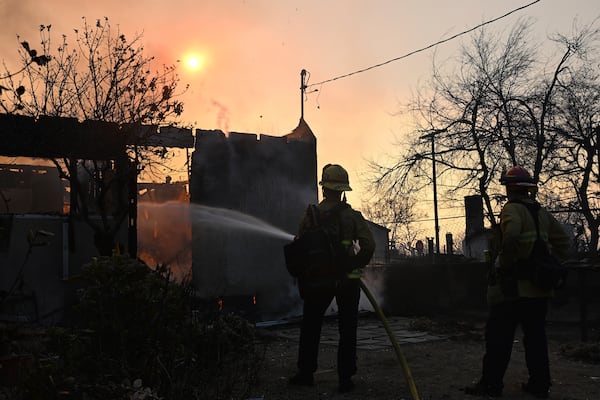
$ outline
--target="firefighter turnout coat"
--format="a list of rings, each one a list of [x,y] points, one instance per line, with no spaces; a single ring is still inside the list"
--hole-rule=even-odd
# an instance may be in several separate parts
[[[535,222],[527,207],[521,203],[534,203],[527,196],[505,204],[501,212],[500,221],[501,240],[500,251],[496,263],[495,271],[510,271],[518,277],[519,260],[527,259],[531,253],[537,236]],[[551,254],[560,259],[565,259],[570,249],[570,239],[563,227],[548,211],[541,207],[538,213],[540,238],[546,243]],[[517,279],[517,289],[516,296],[534,298],[553,296],[553,290],[544,290],[533,285],[528,279]],[[493,305],[509,299],[510,295],[503,291],[499,280],[493,279],[488,289],[488,304]]]
[[[340,208],[339,213],[340,234],[342,242],[351,253],[353,241],[357,241],[359,249],[357,253],[349,258],[352,265],[348,269],[352,268],[351,272],[347,273],[347,278],[354,279],[359,279],[362,274],[362,268],[368,264],[375,250],[375,242],[372,234],[364,218],[360,212],[352,209],[350,205]],[[324,199],[317,206],[321,213],[326,213],[340,207],[340,202],[336,200]],[[305,215],[300,224],[298,232],[300,236],[309,225],[310,221],[309,217]]]

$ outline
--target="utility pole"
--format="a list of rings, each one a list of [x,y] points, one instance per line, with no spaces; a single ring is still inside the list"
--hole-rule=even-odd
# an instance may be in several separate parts
[[[599,167],[600,167],[600,125],[598,125],[595,127],[596,139],[597,155]],[[600,182],[600,175],[598,178],[599,184]]]
[[[305,81],[306,76],[307,72],[304,68],[301,71],[301,83],[300,87],[301,93],[301,120],[304,120],[304,101],[305,91],[307,87]]]
[[[438,215],[437,194],[436,162],[435,159],[435,135],[442,132],[446,132],[448,129],[436,129],[434,130],[430,130],[427,134],[420,137],[420,139],[431,139],[432,168],[433,193],[434,209],[435,233],[435,254],[440,254],[439,237],[439,219]]]

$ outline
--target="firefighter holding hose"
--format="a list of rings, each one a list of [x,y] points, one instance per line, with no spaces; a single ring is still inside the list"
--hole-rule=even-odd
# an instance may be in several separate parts
[[[375,249],[375,240],[365,220],[360,212],[354,210],[346,201],[344,191],[351,191],[347,170],[336,164],[327,164],[322,171],[322,180],[318,183],[322,186],[323,200],[316,206],[309,207],[299,227],[298,237],[315,224],[323,224],[335,237],[345,255],[330,272],[325,267],[319,272],[305,275],[298,278],[300,294],[304,302],[297,362],[298,372],[288,380],[291,385],[310,386],[314,385],[313,374],[317,369],[319,345],[322,325],[325,312],[335,297],[338,309],[339,339],[337,361],[337,369],[339,381],[338,392],[343,393],[353,390],[354,384],[351,378],[357,371],[356,353],[358,310],[361,289],[360,280],[363,268],[370,261]]]

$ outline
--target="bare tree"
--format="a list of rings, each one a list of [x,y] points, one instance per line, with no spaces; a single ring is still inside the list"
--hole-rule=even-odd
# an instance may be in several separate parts
[[[600,219],[600,71],[598,67],[600,59],[597,55],[597,49],[589,44],[598,42],[600,30],[592,24],[578,31],[577,35],[570,37],[558,34],[554,39],[558,45],[578,55],[579,62],[568,66],[561,74],[557,82],[557,92],[553,124],[560,139],[556,144],[556,155],[552,160],[552,172],[560,203],[569,212],[568,217],[570,222],[576,226],[576,233],[582,246],[581,251],[596,257],[599,241]]]
[[[483,28],[468,46],[464,46],[457,61],[458,68],[445,75],[441,72],[447,68],[434,64],[431,84],[408,105],[408,111],[412,113],[417,123],[416,135],[408,140],[406,151],[391,167],[383,164],[371,163],[371,169],[374,173],[373,185],[378,188],[404,187],[409,184],[414,188],[406,193],[418,193],[432,184],[431,165],[434,155],[436,159],[438,179],[450,174],[460,179],[455,191],[476,191],[482,195],[490,223],[494,226],[497,194],[487,193],[493,178],[498,175],[504,164],[516,164],[516,148],[521,136],[515,130],[518,125],[512,118],[512,105],[507,102],[507,98],[520,98],[525,95],[518,91],[521,82],[530,72],[533,51],[522,44],[522,38],[531,27],[528,23],[522,22],[510,32],[505,43],[489,37]],[[424,133],[434,136],[435,155],[431,150],[429,140]]]
[[[375,197],[374,200],[364,202],[362,208],[367,218],[372,221],[390,229],[390,235],[389,240],[401,254],[409,255],[414,247],[416,239],[422,232],[415,226],[414,221],[418,218],[413,198],[405,195],[396,194],[392,195],[390,193]]]
[[[537,52],[539,45],[531,42],[531,23],[522,19],[511,29],[502,41],[499,33],[490,34],[484,29],[480,30],[469,44],[462,48],[458,62],[458,67],[444,74],[449,69],[434,65],[431,83],[409,106],[409,110],[415,114],[419,131],[435,132],[435,154],[420,134],[411,139],[407,152],[391,166],[372,163],[372,169],[380,177],[372,181],[377,185],[404,185],[410,180],[413,185],[426,185],[427,179],[415,184],[413,177],[416,171],[424,170],[423,162],[429,163],[434,155],[439,166],[438,176],[449,175],[458,180],[456,187],[448,190],[461,193],[479,193],[483,197],[488,221],[494,226],[503,194],[497,185],[503,169],[513,165],[523,165],[532,171],[534,178],[543,184],[552,185],[556,180],[558,162],[565,158],[558,145],[564,144],[563,134],[567,129],[558,128],[557,121],[561,99],[559,92],[561,81],[575,65],[584,64],[593,69],[593,64],[583,58],[584,51],[598,41],[593,29],[573,33],[572,37],[557,41],[559,56],[540,61]],[[593,153],[578,155],[593,163]],[[577,199],[579,208],[591,208],[581,199]],[[562,206],[559,198],[550,205],[558,209]],[[588,219],[588,231],[594,227]]]
[[[107,18],[90,25],[84,17],[82,28],[74,30],[75,44],[71,47],[66,34],[57,46],[52,42],[51,25],[40,25],[41,53],[44,63],[31,62],[32,54],[27,43],[21,42],[20,54],[23,66],[20,74],[6,72],[6,96],[0,103],[1,110],[35,117],[46,116],[65,117],[113,123],[123,127],[122,133],[128,135],[126,159],[120,160],[81,160],[66,158],[53,160],[62,178],[71,182],[71,215],[81,217],[94,229],[100,253],[110,253],[116,235],[129,212],[126,193],[136,188],[127,188],[132,176],[115,175],[115,171],[137,173],[169,155],[165,148],[147,148],[144,144],[145,137],[156,133],[158,125],[172,123],[184,110],[176,92],[179,81],[175,66],[163,66],[161,71],[152,72],[154,58],[145,56],[140,34],[129,41],[119,29],[113,30]],[[92,218],[92,214],[100,215],[100,219]],[[147,127],[144,131],[139,130],[142,126]]]

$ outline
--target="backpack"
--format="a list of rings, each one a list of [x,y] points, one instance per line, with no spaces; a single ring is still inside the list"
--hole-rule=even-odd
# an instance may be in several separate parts
[[[534,285],[542,289],[561,289],[566,283],[568,269],[556,257],[549,253],[547,246],[540,236],[538,211],[542,208],[539,203],[535,202],[532,204],[512,200],[525,206],[533,217],[536,228],[536,238],[530,256],[519,264],[519,277],[530,280]]]
[[[284,246],[284,252],[286,267],[291,276],[309,280],[337,279],[343,275],[345,262],[348,257],[346,247],[342,244],[340,220],[339,215],[342,209],[349,207],[346,203],[342,203],[337,207],[326,212],[321,212],[316,205],[309,205],[306,213],[309,219],[309,224],[302,234],[292,242]]]

